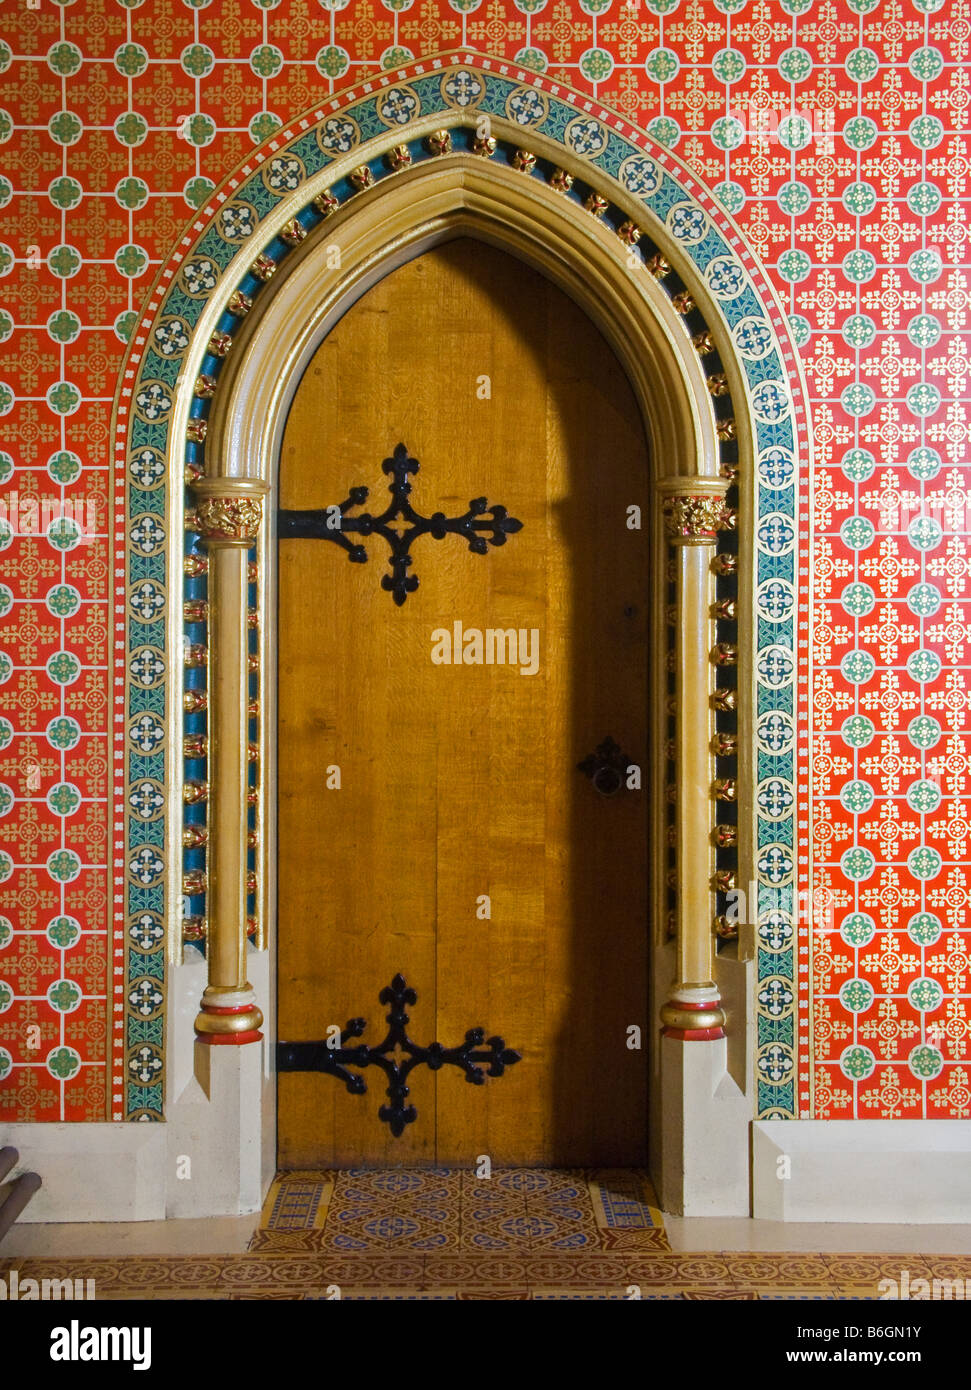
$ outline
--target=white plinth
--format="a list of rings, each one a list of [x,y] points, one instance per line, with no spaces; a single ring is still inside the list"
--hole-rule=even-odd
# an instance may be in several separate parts
[[[753,1126],[753,1215],[763,1219],[808,1222],[963,1223],[971,1222],[971,1122],[955,1120],[913,1121],[803,1121],[757,1121]]]
[[[660,1166],[651,1163],[662,1209],[679,1216],[747,1216],[750,1210],[748,1138],[751,1104],[728,1070],[727,1039],[684,1042],[663,1037],[660,1044],[660,1070],[662,1125]]]

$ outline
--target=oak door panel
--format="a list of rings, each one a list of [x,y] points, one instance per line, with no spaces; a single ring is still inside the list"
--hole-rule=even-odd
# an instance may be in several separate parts
[[[351,564],[336,544],[310,539],[280,541],[279,680],[279,1036],[288,1040],[325,1037],[327,1026],[366,1016],[366,1042],[379,1042],[386,1027],[377,992],[399,971],[418,992],[408,1033],[418,1043],[458,1044],[472,1025],[500,1035],[524,1057],[502,1077],[472,1087],[455,1068],[415,1068],[409,1082],[419,1118],[396,1140],[376,1116],[385,1088],[378,1068],[367,1069],[368,1095],[351,1097],[334,1077],[280,1075],[279,1145],[283,1166],[469,1162],[486,1153],[497,1163],[624,1164],[644,1161],[647,1052],[627,1048],[629,1026],[647,1031],[647,793],[600,797],[575,765],[610,733],[642,768],[647,754],[647,533],[627,527],[627,508],[647,509],[647,453],[639,411],[618,360],[581,310],[536,272],[496,249],[463,238],[413,260],[373,287],[331,331],[304,374],[290,413],[282,452],[279,505],[288,509],[332,506],[358,483],[371,489],[363,511],[382,512],[389,497],[381,465],[400,440],[420,463],[410,498],[417,512],[462,515],[473,496],[504,505],[524,528],[481,557],[456,536],[418,538],[410,552],[420,587],[398,608],[381,585],[389,550],[379,537],[366,538],[367,564]],[[539,669],[523,675],[518,666],[432,663],[433,634],[459,621],[468,629],[522,629],[539,633]],[[327,768],[340,767],[340,789],[327,789]]]

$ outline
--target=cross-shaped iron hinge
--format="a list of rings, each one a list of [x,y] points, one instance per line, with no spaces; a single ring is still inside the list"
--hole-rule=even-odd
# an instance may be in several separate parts
[[[369,558],[364,546],[350,542],[348,534],[383,536],[389,545],[391,574],[382,577],[382,587],[392,593],[395,604],[401,606],[419,584],[417,576],[408,573],[412,560],[409,552],[412,542],[427,532],[439,540],[450,534],[462,535],[467,541],[470,552],[486,554],[489,545],[502,546],[508,535],[519,531],[524,523],[509,515],[502,505],[489,506],[486,498],[471,499],[467,513],[450,519],[441,512],[425,517],[416,512],[409,501],[411,486],[407,476],[419,472],[419,462],[410,456],[404,444],[399,442],[392,456],[383,461],[383,471],[393,477],[389,489],[393,499],[383,514],[376,517],[368,513],[350,516],[349,509],[363,505],[369,495],[366,486],[353,487],[344,502],[322,509],[279,510],[278,529],[280,538],[313,538],[333,541],[346,550],[352,563],[364,563]],[[391,524],[403,520],[407,526]]]
[[[406,1030],[409,1019],[405,1006],[414,1004],[418,996],[399,973],[379,995],[379,1003],[392,1005],[387,1018],[389,1030],[381,1044],[348,1046],[351,1039],[362,1036],[367,1024],[363,1018],[350,1019],[340,1036],[340,1046],[332,1047],[328,1041],[277,1042],[277,1071],[315,1071],[340,1077],[350,1094],[366,1094],[365,1077],[349,1072],[348,1067],[380,1066],[388,1077],[390,1105],[381,1105],[377,1114],[396,1138],[417,1118],[416,1107],[406,1103],[410,1091],[406,1081],[413,1068],[424,1063],[435,1072],[445,1065],[458,1066],[469,1083],[483,1085],[487,1076],[501,1077],[507,1067],[521,1061],[521,1053],[508,1048],[500,1036],[485,1038],[484,1028],[468,1029],[464,1043],[450,1049],[435,1041],[424,1048],[409,1040]]]

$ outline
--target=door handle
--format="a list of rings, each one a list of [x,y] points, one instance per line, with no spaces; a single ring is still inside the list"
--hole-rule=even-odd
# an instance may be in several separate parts
[[[595,751],[577,764],[577,769],[585,774],[592,782],[598,793],[605,797],[614,796],[625,787],[628,768],[634,765],[632,760],[624,753],[612,737],[608,736],[598,746]]]

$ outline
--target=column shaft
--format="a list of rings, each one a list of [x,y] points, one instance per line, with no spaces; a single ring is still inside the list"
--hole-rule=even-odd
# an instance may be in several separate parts
[[[712,551],[708,547],[683,545],[676,549],[678,626],[676,634],[676,760],[677,778],[676,833],[678,875],[677,934],[678,977],[681,982],[712,986],[713,946],[709,879],[712,865],[710,793],[712,767],[709,746],[713,724],[709,701],[711,683],[709,657],[712,627],[708,614],[711,588],[709,565]]]
[[[209,875],[209,986],[236,991],[245,979],[245,932],[237,929],[246,920],[248,672],[247,609],[247,550],[213,543],[209,547],[210,720]]]

